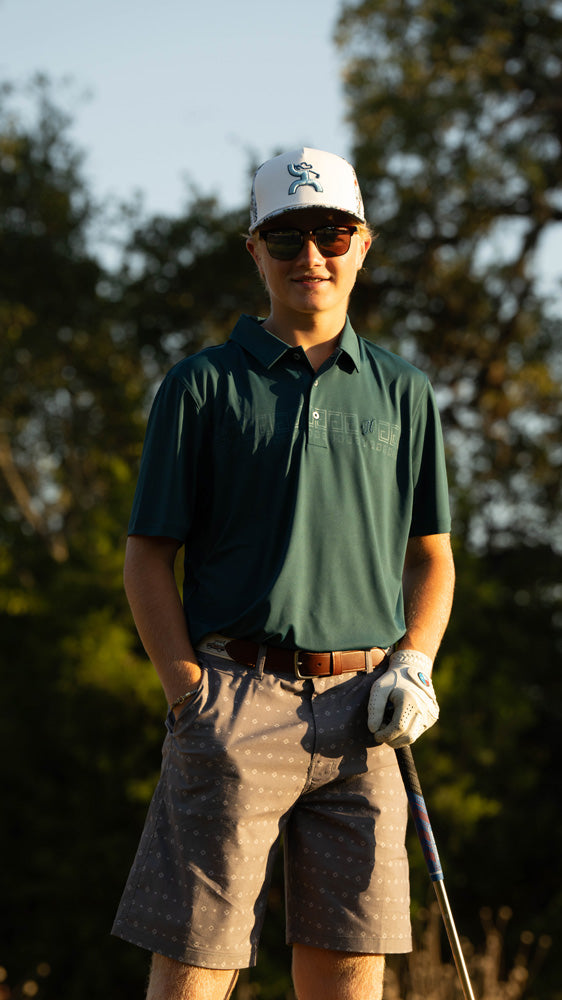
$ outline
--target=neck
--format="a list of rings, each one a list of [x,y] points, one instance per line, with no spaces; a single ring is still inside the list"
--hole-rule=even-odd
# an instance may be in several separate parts
[[[318,370],[337,347],[346,319],[346,312],[335,322],[332,314],[324,317],[320,314],[285,317],[273,309],[263,324],[263,328],[276,336],[290,346],[301,346],[305,352],[314,370]]]

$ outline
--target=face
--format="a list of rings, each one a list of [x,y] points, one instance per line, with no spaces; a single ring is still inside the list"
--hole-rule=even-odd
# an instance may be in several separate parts
[[[249,238],[247,246],[255,261],[269,293],[271,304],[271,315],[286,318],[292,313],[295,321],[298,314],[311,316],[321,314],[332,315],[335,322],[340,323],[345,316],[350,295],[370,244],[371,240],[354,233],[351,239],[350,247],[346,254],[339,257],[324,257],[311,238],[306,238],[302,249],[296,258],[290,261],[278,261],[271,257],[263,240]],[[354,224],[354,220],[345,215],[317,209],[307,209],[282,215],[264,224],[263,229],[298,228],[304,230],[311,230],[323,225],[336,224]]]

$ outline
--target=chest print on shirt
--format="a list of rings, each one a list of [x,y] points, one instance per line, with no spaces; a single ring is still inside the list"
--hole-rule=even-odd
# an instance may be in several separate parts
[[[310,438],[315,443],[357,445],[391,458],[396,456],[400,435],[400,425],[371,417],[362,419],[356,414],[316,408],[311,411],[309,423]]]
[[[378,420],[375,418],[366,418],[361,421],[361,433],[367,441],[370,448],[391,456],[395,455],[397,449],[400,436],[400,426],[383,420]]]

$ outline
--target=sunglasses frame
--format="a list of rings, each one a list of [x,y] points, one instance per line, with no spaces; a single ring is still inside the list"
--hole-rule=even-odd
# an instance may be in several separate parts
[[[287,262],[295,259],[302,250],[305,244],[305,237],[311,238],[320,254],[327,259],[342,256],[349,252],[352,236],[358,232],[358,226],[354,225],[326,225],[326,224],[313,229],[303,230],[297,227],[292,227],[264,229],[259,230],[259,237],[264,240],[267,250],[272,259],[279,260]],[[289,257],[279,257],[272,253],[266,237],[273,233],[298,233],[300,238],[300,245],[294,254]],[[317,234],[327,230],[331,230],[342,233],[344,230],[349,237],[349,242],[345,250],[341,253],[327,253],[318,245],[317,238]]]

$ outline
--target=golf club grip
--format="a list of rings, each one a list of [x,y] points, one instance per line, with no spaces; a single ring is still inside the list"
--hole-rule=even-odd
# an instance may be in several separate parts
[[[425,802],[410,746],[395,749],[398,764],[416,829],[431,880],[435,882],[443,880],[443,873]]]

